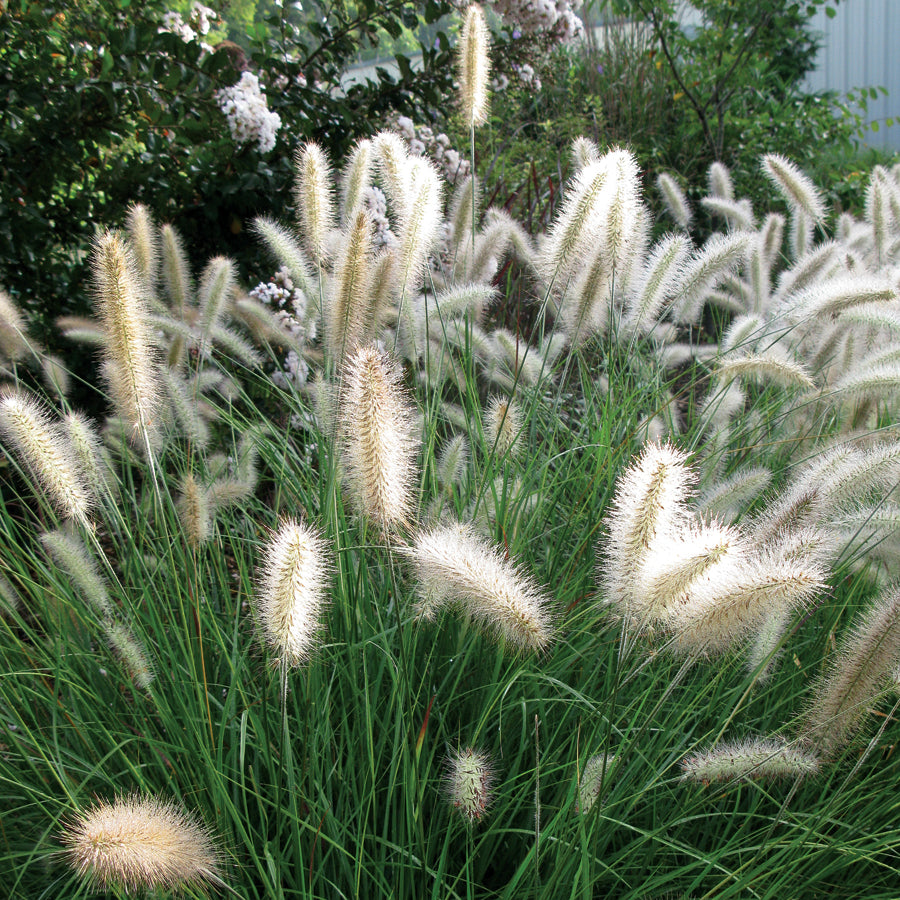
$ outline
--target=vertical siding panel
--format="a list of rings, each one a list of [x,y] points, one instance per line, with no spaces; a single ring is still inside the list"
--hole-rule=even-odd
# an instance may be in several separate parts
[[[823,35],[823,45],[818,53],[816,70],[807,76],[804,87],[811,91],[857,92],[864,87],[886,88],[889,95],[868,100],[867,121],[879,120],[880,129],[877,133],[869,131],[864,143],[887,150],[900,150],[900,124],[887,128],[883,122],[887,117],[900,118],[900,54],[891,51],[900,30],[900,2],[896,0],[841,0],[835,8],[837,15],[831,20],[820,9],[810,21],[811,28]]]

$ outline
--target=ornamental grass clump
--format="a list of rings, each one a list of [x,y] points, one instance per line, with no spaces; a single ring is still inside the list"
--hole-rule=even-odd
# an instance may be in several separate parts
[[[225,886],[222,877],[222,855],[208,830],[198,818],[174,802],[135,794],[110,801],[97,801],[91,808],[77,813],[66,822],[61,837],[67,862],[91,887],[106,890],[120,888],[130,893],[135,891],[182,890]]]
[[[568,896],[718,895],[743,885],[766,897],[795,882],[808,891],[894,897],[892,795],[872,788],[900,767],[896,716],[879,707],[898,660],[893,588],[853,625],[857,609],[900,573],[898,401],[888,388],[900,353],[898,169],[873,173],[864,220],[814,221],[806,208],[782,217],[738,195],[725,167],[713,165],[700,232],[687,218],[673,235],[629,151],[576,141],[571,183],[559,185],[556,219],[538,205],[529,230],[490,202],[490,175],[459,180],[445,210],[443,178],[394,133],[359,142],[343,168],[309,144],[298,155],[298,223],[255,223],[276,270],[246,295],[228,259],[192,267],[177,232],[134,206],[120,242],[133,287],[154,373],[153,460],[127,442],[141,429],[118,402],[103,429],[68,406],[92,384],[87,371],[59,403],[64,420],[40,396],[43,351],[15,343],[32,323],[1,310],[3,468],[22,468],[52,505],[32,503],[15,478],[0,479],[0,779],[16,822],[1,835],[21,895],[58,894],[51,868],[32,864],[48,832],[47,799],[127,789],[124,772],[144,791],[203,797],[234,845],[242,894],[397,897],[532,893],[539,900]],[[221,856],[160,813],[171,806],[140,795],[81,813],[65,841],[67,857],[93,886],[124,894],[221,887]],[[110,355],[108,327],[69,317],[62,327]],[[838,770],[870,713],[880,727],[850,772]],[[25,446],[14,423],[30,409],[40,440]],[[79,489],[107,500],[71,510]],[[254,631],[282,689],[254,655]],[[444,753],[469,731],[478,748]],[[509,774],[498,792],[492,759]]]

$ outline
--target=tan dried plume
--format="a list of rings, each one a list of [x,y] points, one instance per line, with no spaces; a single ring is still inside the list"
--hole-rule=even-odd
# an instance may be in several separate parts
[[[686,456],[671,445],[650,444],[620,479],[606,523],[607,540],[602,550],[604,560],[601,566],[600,579],[605,591],[607,601],[616,605],[622,614],[639,623],[644,617],[643,602],[635,593],[637,576],[653,543],[678,533],[689,518],[685,504],[696,478],[686,465]]]
[[[416,459],[419,441],[414,432],[412,408],[401,386],[401,371],[393,358],[372,344],[359,348],[349,356],[343,371],[343,388],[340,401],[340,422],[343,463],[350,492],[357,509],[384,530],[409,524],[412,516],[412,491],[417,472]]]
[[[91,808],[76,815],[66,825],[61,837],[65,848],[64,853],[72,868],[93,886],[102,889],[123,888],[127,891],[190,888],[225,885],[220,875],[222,858],[209,832],[199,819],[174,802],[135,794],[110,801],[99,801]]]
[[[333,180],[329,160],[320,146],[313,142],[308,142],[298,149],[295,159],[295,197],[302,236],[315,264],[320,267],[326,265],[329,259],[328,244],[328,235],[335,223],[335,216],[333,192]]]
[[[879,597],[857,620],[852,632],[842,641],[838,652],[829,663],[826,671],[813,686],[806,713],[799,728],[800,736],[825,758],[834,756],[841,747],[848,743],[862,724],[872,704],[888,683],[900,660],[900,588],[894,587]]]
[[[147,309],[141,295],[129,251],[123,241],[114,233],[106,232],[95,243],[92,261],[97,311],[102,321],[105,335],[103,369],[117,414],[126,422],[149,455],[156,442],[158,413],[162,395],[155,348],[151,335]]]
[[[36,398],[24,391],[13,389],[0,393],[0,431],[14,448],[18,457],[34,478],[36,488],[41,488],[61,516],[85,523],[94,500],[83,472],[58,422],[53,421],[47,408]]]
[[[322,628],[321,615],[327,603],[326,588],[330,568],[325,557],[325,544],[318,532],[306,524],[290,519],[283,523],[270,540],[265,552],[254,603],[254,612],[267,644],[283,669],[301,664],[309,658],[315,637]]]
[[[444,605],[459,605],[466,614],[517,648],[533,651],[545,649],[552,641],[554,633],[550,599],[531,577],[522,572],[516,564],[474,533],[469,525],[455,524],[438,526],[417,536],[411,545],[402,552],[412,563],[417,578],[420,600],[418,611],[423,618],[432,619]]]
[[[458,69],[463,123],[467,128],[474,128],[487,122],[489,107],[488,85],[490,78],[490,33],[481,7],[477,4],[472,4],[467,8],[458,47]]]
[[[345,355],[355,349],[361,341],[363,334],[374,329],[371,293],[375,229],[373,219],[367,210],[359,208],[352,213],[352,220],[347,231],[344,235],[335,267],[335,276],[331,283],[331,289],[326,318],[326,339],[331,359],[337,366]]]

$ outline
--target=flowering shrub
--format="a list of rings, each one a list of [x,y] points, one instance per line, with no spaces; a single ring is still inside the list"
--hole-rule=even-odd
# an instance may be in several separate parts
[[[281,117],[267,108],[264,92],[260,86],[258,76],[248,71],[244,71],[238,84],[216,91],[215,96],[221,110],[226,117],[232,137],[238,145],[256,142],[260,153],[267,153],[274,148],[277,132],[281,126]]]
[[[176,11],[169,11],[163,14],[160,28],[160,32],[170,32],[176,34],[188,43],[208,35],[212,22],[218,18],[217,13],[212,9],[198,2],[194,2],[187,22],[184,21],[180,13]],[[212,50],[210,46],[204,45],[207,51]]]
[[[435,134],[431,127],[423,125],[415,125],[410,117],[400,116],[391,123],[406,143],[409,151],[414,156],[426,155],[440,167],[449,184],[455,184],[469,175],[471,162],[461,156],[460,152],[451,146],[450,138],[444,133]]]
[[[492,6],[514,33],[514,37],[520,37],[524,34],[547,36],[553,43],[570,44],[584,35],[584,26],[576,12],[582,4],[577,0],[573,3],[568,0],[493,0]]]
[[[336,9],[308,25],[304,13],[288,3],[272,12],[269,22],[259,25],[246,50],[232,43],[210,46],[211,29],[220,25],[207,6],[195,3],[189,16],[172,15],[163,0],[140,3],[98,0],[89,4],[10,4],[3,16],[4,38],[0,52],[0,204],[10,214],[0,217],[0,281],[12,295],[40,312],[38,326],[47,338],[50,319],[60,311],[85,312],[88,302],[86,258],[78,249],[91,240],[93,221],[122,222],[129,202],[143,199],[159,217],[174,221],[195,253],[209,256],[226,249],[248,268],[257,266],[242,233],[254,216],[267,210],[281,214],[290,197],[292,141],[301,136],[317,138],[333,152],[346,152],[358,136],[371,132],[391,109],[408,113],[438,101],[451,88],[448,42],[426,48],[422,71],[401,68],[400,77],[354,86],[342,95],[331,90],[364,39],[413,19],[404,1],[390,0],[370,9]],[[450,6],[434,1],[422,13],[435,22]],[[290,117],[296,135],[287,141],[276,125]]]

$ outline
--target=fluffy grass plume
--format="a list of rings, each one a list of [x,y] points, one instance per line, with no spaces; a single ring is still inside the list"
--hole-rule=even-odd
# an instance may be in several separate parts
[[[208,262],[201,277],[198,295],[198,317],[197,324],[205,344],[209,336],[220,324],[228,301],[235,283],[235,265],[228,257],[217,256]]]
[[[797,387],[811,391],[815,386],[815,382],[805,366],[793,359],[785,352],[775,352],[781,349],[777,346],[764,353],[744,354],[737,357],[723,360],[713,373],[720,382],[724,383],[737,378],[767,381],[786,387]]]
[[[101,618],[112,616],[113,608],[109,598],[106,582],[100,575],[95,561],[80,538],[75,534],[60,529],[41,534],[40,539],[56,564],[68,575],[76,589]]]
[[[52,421],[49,411],[38,399],[20,390],[6,390],[0,394],[0,432],[13,447],[21,461],[34,479],[34,487],[44,492],[52,505],[62,517],[86,524],[89,511],[93,503],[93,498],[82,470],[78,463],[70,444],[65,438],[58,423]]]
[[[177,513],[189,545],[195,549],[208,541],[212,531],[212,510],[208,493],[190,472],[183,480],[181,494],[177,502]]]
[[[657,178],[657,185],[664,203],[671,217],[680,228],[685,230],[689,227],[692,217],[692,213],[686,197],[675,179],[667,173],[660,173]]]
[[[283,669],[300,665],[309,659],[315,639],[322,627],[321,617],[327,603],[326,589],[330,567],[325,556],[325,544],[318,532],[306,524],[290,519],[285,521],[271,538],[265,550],[254,603],[254,612],[267,644]]]
[[[472,619],[491,630],[515,647],[523,650],[538,651],[547,648],[554,636],[550,600],[531,577],[524,574],[515,563],[475,534],[470,525],[455,524],[439,525],[429,531],[420,533],[404,553],[411,562],[417,579],[420,601],[416,611],[426,619],[433,619],[441,607],[449,603],[458,604]]]
[[[371,215],[365,209],[357,209],[353,215],[348,231],[344,236],[338,256],[326,318],[326,338],[330,356],[335,363],[339,363],[348,352],[352,352],[359,344],[365,331],[374,328],[370,289],[372,274],[373,245],[375,229]]]
[[[681,323],[694,323],[698,321],[707,294],[717,281],[732,271],[742,262],[749,240],[747,234],[736,233],[728,235],[716,234],[712,235],[702,249],[686,262],[672,294],[678,298],[675,303],[674,318]]]
[[[626,314],[626,326],[629,331],[645,332],[651,330],[673,296],[673,289],[678,280],[683,265],[690,253],[690,241],[685,235],[664,235],[654,246],[640,275],[634,291],[630,292],[628,308]]]
[[[641,199],[640,170],[635,156],[631,151],[621,148],[613,148],[603,158],[611,173],[604,187],[604,194],[608,194],[607,208],[601,232],[601,242],[598,248],[600,254],[607,258],[612,272],[618,280],[625,281],[628,275],[629,265],[637,251],[644,246],[642,242],[646,215]]]
[[[268,217],[259,217],[254,220],[253,227],[255,232],[262,240],[276,261],[287,268],[295,285],[310,299],[317,298],[316,279],[313,273],[314,269],[302,247],[297,242],[292,233]]]
[[[469,457],[469,446],[466,437],[460,434],[449,439],[442,450],[436,464],[436,473],[439,483],[449,492],[456,486],[461,485],[468,467]]]
[[[764,156],[762,162],[763,173],[782,195],[796,217],[797,210],[803,211],[814,223],[822,222],[826,213],[826,207],[820,193],[811,180],[792,162],[779,154],[771,153]]]
[[[31,347],[26,335],[25,319],[16,305],[5,291],[0,290],[0,360],[5,359],[11,362],[19,360],[26,356]]]
[[[635,598],[633,590],[636,576],[652,543],[661,537],[675,532],[685,520],[685,504],[694,481],[694,475],[685,464],[687,456],[670,445],[649,444],[640,457],[620,478],[606,524],[607,539],[601,550],[602,559],[600,578],[607,600],[617,606],[622,614],[633,618]]]
[[[126,421],[149,454],[156,443],[156,421],[162,393],[156,360],[156,352],[148,319],[148,312],[139,292],[131,258],[125,245],[115,233],[107,232],[95,241],[92,262],[97,310],[104,326],[104,371],[117,415]]]
[[[401,313],[411,308],[410,296],[418,290],[425,271],[427,259],[439,236],[439,230],[442,220],[442,193],[441,178],[433,164],[427,159],[417,157],[410,160],[407,175],[407,213],[399,229],[398,266],[398,279],[395,289]]]
[[[575,261],[580,260],[588,251],[596,249],[596,241],[603,225],[605,210],[601,200],[604,186],[609,176],[608,167],[602,159],[580,169],[568,187],[559,212],[544,241],[537,267],[549,284],[557,283],[557,290],[563,290],[568,282]]]
[[[695,585],[702,579],[713,581],[721,569],[746,555],[746,543],[737,530],[714,521],[707,524],[693,523],[652,543],[644,555],[632,589],[631,615],[644,623],[664,623],[678,616],[683,606],[688,603]]]
[[[587,814],[600,800],[603,793],[604,787],[608,787],[608,777],[612,768],[616,761],[616,755],[607,753],[600,753],[589,758],[585,763],[578,786],[579,797],[578,810],[581,814]]]
[[[869,708],[888,683],[900,660],[900,588],[894,587],[883,594],[859,617],[851,633],[843,640],[837,653],[811,690],[808,707],[799,729],[801,737],[826,758],[834,756],[840,748],[849,742],[869,712]]]
[[[745,202],[737,202],[719,197],[707,197],[700,199],[700,205],[712,215],[722,217],[729,229],[738,230],[752,230],[754,226],[752,211]]]
[[[173,801],[134,795],[119,798],[112,802],[98,801],[90,809],[76,814],[65,826],[61,838],[65,847],[64,854],[72,868],[94,889],[123,889],[127,892],[189,889],[224,885],[221,876],[221,856],[209,832],[199,819]]]
[[[815,775],[819,769],[819,761],[815,756],[795,746],[774,738],[753,738],[739,742],[727,743],[715,748],[693,754],[681,761],[682,780],[700,782],[705,784],[738,780],[777,780],[787,778],[800,778]]]
[[[734,199],[734,190],[730,172],[726,166],[720,162],[715,162],[710,165],[708,172],[708,189],[711,196],[730,201]]]
[[[126,226],[134,256],[136,271],[142,283],[145,299],[151,301],[155,298],[157,275],[159,263],[159,236],[147,207],[142,204],[134,203],[128,209],[126,216]]]
[[[481,6],[473,3],[467,8],[458,46],[458,71],[462,117],[465,128],[475,128],[487,122],[489,107],[489,96],[488,89],[491,65],[490,56],[490,34]]]
[[[155,673],[144,646],[134,635],[131,629],[125,623],[107,619],[102,621],[103,630],[113,651],[124,667],[136,687],[143,691],[148,690],[155,677]]]
[[[825,572],[814,559],[784,559],[772,554],[760,553],[726,560],[710,571],[707,578],[694,585],[683,603],[670,617],[669,624],[675,635],[675,649],[685,653],[710,655],[725,652],[737,642],[758,631],[767,617],[777,611],[789,611],[806,605],[823,586]]]
[[[374,162],[372,142],[368,139],[361,139],[354,146],[342,172],[340,185],[342,214],[345,220],[349,218],[362,201],[364,193],[371,183]]]
[[[493,789],[495,778],[494,769],[487,753],[470,748],[453,750],[445,760],[445,783],[448,799],[452,807],[460,813],[470,825],[482,820],[493,800]]]
[[[499,458],[514,454],[516,442],[523,427],[522,415],[518,404],[504,397],[494,395],[490,399],[485,414],[485,436],[488,448]]]
[[[0,574],[0,615],[5,616],[12,616],[21,605],[21,599],[18,592],[11,582],[2,574]]]
[[[160,230],[161,271],[163,286],[171,307],[182,315],[191,302],[193,291],[188,263],[180,234],[170,224],[164,224]]]
[[[348,359],[343,371],[343,389],[340,401],[340,419],[342,442],[342,460],[351,497],[358,510],[383,530],[409,525],[413,512],[412,493],[417,471],[416,458],[419,442],[414,431],[412,408],[401,386],[401,372],[394,359],[373,345],[358,348]]]
[[[321,268],[329,259],[328,236],[335,223],[333,191],[333,180],[329,162],[322,148],[314,142],[308,142],[299,148],[295,157],[295,188],[294,193],[302,238],[314,262]]]

